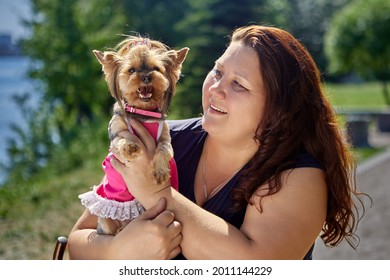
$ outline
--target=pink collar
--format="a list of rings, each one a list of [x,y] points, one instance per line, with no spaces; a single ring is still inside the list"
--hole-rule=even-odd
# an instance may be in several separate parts
[[[126,104],[125,108],[127,112],[136,114],[145,116],[157,118],[162,119],[163,117],[162,113],[145,110],[135,108],[130,106]]]

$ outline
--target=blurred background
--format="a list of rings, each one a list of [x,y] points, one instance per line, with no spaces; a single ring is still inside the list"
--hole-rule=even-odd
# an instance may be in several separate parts
[[[325,248],[319,239],[314,256],[320,259],[390,259],[390,249],[385,241],[390,232],[389,220],[390,210],[388,204],[390,194],[387,177],[389,172],[390,119],[388,82],[390,78],[390,1],[386,0],[189,0],[136,1],[132,0],[1,0],[0,6],[0,259],[50,259],[57,236],[67,235],[83,210],[76,196],[99,182],[103,174],[100,165],[108,146],[107,125],[114,101],[108,92],[100,67],[92,53],[92,49],[105,50],[113,47],[123,39],[123,35],[140,34],[163,42],[174,49],[187,46],[191,49],[183,67],[182,74],[169,116],[173,119],[199,116],[201,112],[201,86],[206,75],[225,48],[231,31],[237,27],[254,23],[270,25],[288,30],[308,48],[323,75],[326,91],[346,132],[351,139],[360,169],[359,180],[363,189],[373,196],[374,203],[361,223],[361,249],[354,251],[344,244],[335,249]]]

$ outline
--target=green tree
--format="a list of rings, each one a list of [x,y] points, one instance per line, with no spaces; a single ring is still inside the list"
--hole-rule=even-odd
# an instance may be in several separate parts
[[[183,19],[184,15],[188,12],[189,6],[186,1],[158,0],[160,1],[151,0],[135,1],[128,0],[124,2],[124,10],[126,17],[128,20],[126,30],[127,33],[136,32],[142,35],[146,35],[154,39],[159,40],[173,48],[177,47],[183,40],[183,34],[176,29],[176,24]]]
[[[37,90],[43,96],[37,112],[30,111],[24,116],[29,128],[27,132],[14,124],[13,130],[16,135],[8,144],[8,153],[11,159],[9,165],[1,167],[8,173],[12,170],[15,178],[22,173],[25,180],[42,167],[53,161],[59,161],[58,169],[63,169],[67,166],[77,166],[88,153],[94,153],[83,143],[90,142],[96,147],[96,141],[101,139],[101,129],[108,120],[114,100],[109,93],[101,71],[101,67],[92,53],[93,49],[103,50],[112,48],[127,34],[134,32],[147,34],[172,46],[183,40],[172,31],[176,22],[180,20],[186,11],[187,3],[182,1],[170,1],[90,0],[30,0],[33,17],[23,21],[31,31],[32,36],[23,42],[24,53],[34,61],[28,75],[38,81],[40,86]],[[26,104],[26,96],[18,98],[19,105]],[[94,124],[105,121],[98,127]]]
[[[42,168],[47,162],[49,156],[49,152],[53,149],[54,143],[50,135],[52,132],[52,126],[51,119],[47,118],[47,113],[48,107],[46,103],[40,103],[38,110],[31,110],[28,106],[30,95],[27,93],[19,96],[14,96],[14,100],[18,105],[22,113],[20,121],[27,125],[27,129],[15,123],[11,124],[11,129],[16,136],[8,139],[7,140],[7,151],[10,161],[2,162],[0,163],[0,167],[4,174],[7,180],[11,180],[17,182],[28,179]]]
[[[367,79],[373,78],[382,82],[383,86],[383,92],[386,103],[390,106],[390,101],[387,84],[390,78],[390,1],[386,0],[355,0],[348,5],[338,13],[335,16],[325,38],[325,50],[330,62],[330,70],[337,73],[342,73],[355,72]]]
[[[50,160],[57,162],[58,169],[77,166],[88,153],[80,138],[84,137],[83,142],[100,140],[100,131],[89,129],[91,123],[107,118],[111,113],[111,108],[114,101],[108,92],[99,64],[92,53],[92,49],[103,49],[107,45],[113,45],[118,33],[122,33],[125,26],[125,18],[122,12],[121,1],[115,1],[119,5],[115,5],[109,0],[31,0],[33,15],[31,19],[25,19],[24,23],[31,31],[32,36],[22,42],[24,52],[33,62],[28,76],[38,81],[37,92],[28,94],[41,94],[41,100],[37,110],[33,111],[26,107],[27,95],[14,98],[24,113],[24,119],[28,126],[27,130],[15,124],[11,125],[15,136],[8,143],[8,153],[10,161],[0,166],[11,179],[28,179],[41,168],[47,165]],[[86,130],[90,135],[90,140],[86,141]]]
[[[226,47],[227,37],[234,28],[256,22],[265,21],[266,7],[266,1],[246,0],[239,1],[221,0],[204,0],[192,1],[188,0],[189,9],[182,21],[177,24],[177,31],[187,34],[182,44],[191,48],[183,67],[184,78],[173,101],[173,106],[172,111],[176,117],[189,117],[198,116],[202,112],[201,105],[201,90],[204,79],[208,72],[213,68],[214,62],[222,53]]]
[[[307,47],[320,69],[325,71],[327,66],[327,60],[324,51],[324,43],[323,41],[324,35],[328,28],[332,17],[335,12],[347,4],[351,0],[286,0],[288,3],[284,10],[283,10],[287,20],[286,25],[286,29],[290,31],[295,37],[299,38],[302,43]]]
[[[91,50],[100,46],[117,32],[120,27],[124,28],[124,21],[120,16],[120,9],[115,5],[110,5],[110,1],[103,0],[97,1],[68,0],[64,2],[59,0],[31,0],[34,13],[33,19],[25,23],[32,29],[32,36],[23,43],[26,54],[36,61],[38,66],[30,71],[30,76],[40,81],[42,85],[43,100],[49,104],[52,111],[51,117],[55,119],[59,135],[64,138],[80,122],[92,120],[98,113],[106,111],[110,97],[102,86],[101,72],[92,54]]]

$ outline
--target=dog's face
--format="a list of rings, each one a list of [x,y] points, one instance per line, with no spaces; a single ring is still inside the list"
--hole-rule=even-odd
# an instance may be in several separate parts
[[[166,75],[166,69],[161,57],[152,51],[146,46],[140,46],[130,49],[129,53],[125,56],[118,70],[118,77],[119,89],[124,99],[128,105],[138,108],[148,110],[157,110],[161,111],[164,96],[170,85],[169,81]]]
[[[120,51],[116,52],[106,52],[94,51],[97,58],[102,65],[103,70],[112,95],[121,104],[125,103],[133,107],[141,109],[166,113],[170,104],[171,99],[175,89],[175,85],[179,78],[181,71],[181,66],[188,52],[188,48],[184,48],[178,51],[170,50],[160,43],[158,44],[154,41],[150,41],[152,44],[136,44],[132,41],[124,43]]]

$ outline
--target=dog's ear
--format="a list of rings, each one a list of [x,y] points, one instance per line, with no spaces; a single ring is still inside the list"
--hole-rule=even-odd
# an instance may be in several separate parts
[[[169,62],[166,64],[168,64],[167,69],[167,75],[170,82],[169,83],[170,85],[165,95],[162,108],[162,112],[165,114],[168,110],[171,103],[171,100],[176,90],[176,84],[180,77],[181,73],[182,64],[184,61],[186,57],[189,50],[190,49],[186,47],[177,51],[173,50],[168,51],[167,54]]]
[[[102,52],[97,50],[93,50],[93,52],[97,59],[100,63],[101,64],[103,65],[104,63],[104,56]]]
[[[186,47],[177,51],[173,50],[167,51],[168,62],[169,60],[167,68],[168,72],[168,74],[172,77],[170,77],[172,86],[175,83],[179,80],[181,72],[182,67],[182,63],[183,63],[186,57],[189,50],[190,49]]]
[[[181,66],[185,59],[189,50],[191,50],[187,47],[181,49],[177,51],[176,52],[176,59],[175,57],[174,62],[175,68],[181,68]]]
[[[97,50],[93,50],[93,52],[95,55],[97,59],[102,66],[102,69],[104,73],[106,76],[110,75],[116,71],[114,70],[118,67],[118,63],[119,59],[116,54],[117,53],[111,52],[106,52],[102,53],[102,52]]]
[[[92,50],[95,55],[97,59],[102,66],[102,69],[105,75],[105,78],[109,88],[111,95],[118,101],[122,100],[121,99],[121,95],[119,90],[117,86],[117,80],[116,82],[118,71],[118,70],[120,63],[120,57],[114,52],[107,52],[101,53],[103,52],[96,50]]]

